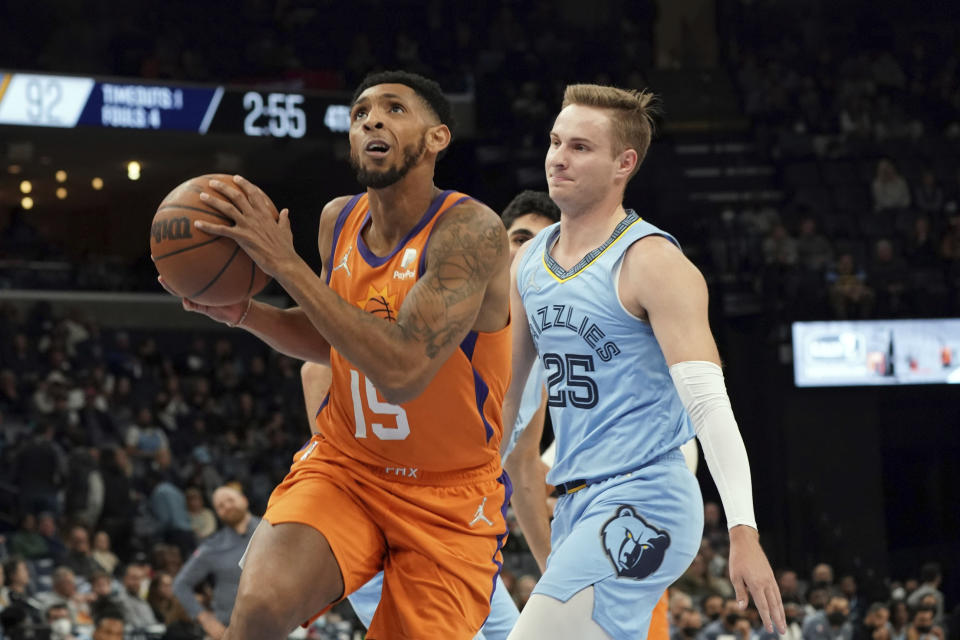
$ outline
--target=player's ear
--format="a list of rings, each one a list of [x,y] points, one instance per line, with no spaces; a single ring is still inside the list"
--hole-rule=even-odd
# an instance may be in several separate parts
[[[452,135],[448,127],[442,123],[428,128],[426,136],[426,143],[428,151],[437,154],[448,147],[452,139]]]
[[[619,155],[616,173],[618,177],[628,178],[637,166],[639,159],[636,149],[628,148]]]

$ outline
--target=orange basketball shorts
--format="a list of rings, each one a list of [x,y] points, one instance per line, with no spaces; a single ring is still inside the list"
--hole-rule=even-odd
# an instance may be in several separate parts
[[[502,563],[501,548],[508,532],[504,513],[512,490],[497,461],[489,467],[456,474],[434,474],[402,468],[374,467],[344,456],[320,435],[315,435],[307,447],[296,454],[289,474],[271,495],[264,518],[274,525],[291,522],[306,524],[321,532],[328,541],[342,573],[346,596],[384,570],[384,584],[381,600],[368,631],[367,639],[416,638],[472,639],[488,616],[495,580]]]

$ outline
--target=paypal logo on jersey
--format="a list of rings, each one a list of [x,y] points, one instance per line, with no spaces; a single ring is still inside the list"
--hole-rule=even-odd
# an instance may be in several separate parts
[[[670,538],[667,532],[656,529],[640,517],[631,506],[623,505],[618,508],[616,514],[604,524],[601,534],[606,551],[619,577],[642,579],[650,575],[661,566],[666,551],[670,544]]]
[[[566,304],[555,304],[549,306],[541,307],[529,316],[529,323],[534,339],[538,341],[541,334],[548,329],[562,329],[575,333],[580,336],[595,353],[606,363],[622,352],[614,341],[602,341],[606,334],[587,314],[578,315],[573,306]]]

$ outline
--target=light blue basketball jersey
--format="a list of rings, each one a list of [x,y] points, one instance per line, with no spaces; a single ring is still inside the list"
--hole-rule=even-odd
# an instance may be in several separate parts
[[[556,439],[556,462],[546,478],[553,485],[574,480],[599,480],[632,471],[674,449],[694,436],[692,425],[673,384],[664,356],[649,324],[626,312],[616,291],[624,252],[636,241],[650,235],[660,235],[677,244],[673,237],[642,219],[631,209],[607,241],[566,272],[548,254],[559,233],[559,222],[547,228],[532,239],[518,269],[517,282],[532,336],[547,378],[548,403]]]
[[[520,436],[529,424],[533,416],[539,408],[543,397],[543,391],[546,381],[545,371],[538,361],[533,364],[524,388],[516,420],[505,451],[501,459],[505,461],[513,450]]]

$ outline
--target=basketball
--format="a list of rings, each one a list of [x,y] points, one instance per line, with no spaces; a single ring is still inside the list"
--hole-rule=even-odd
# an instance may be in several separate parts
[[[200,231],[193,224],[197,219],[214,224],[234,224],[231,220],[213,208],[199,197],[203,191],[223,201],[224,197],[208,185],[212,178],[233,185],[232,176],[221,174],[209,174],[193,178],[177,186],[160,203],[151,225],[150,244],[151,255],[158,271],[171,289],[184,297],[203,305],[223,306],[239,302],[262,291],[270,279],[240,247],[234,240]],[[279,217],[276,207],[271,203],[273,215]]]

